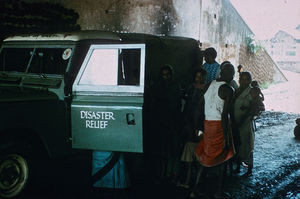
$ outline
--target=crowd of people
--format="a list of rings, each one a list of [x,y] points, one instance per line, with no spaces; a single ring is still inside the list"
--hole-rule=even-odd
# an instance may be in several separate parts
[[[233,65],[228,61],[224,61],[221,65],[216,61],[217,53],[214,48],[207,48],[204,52],[205,63],[194,71],[193,80],[192,84],[186,88],[184,94],[181,94],[180,87],[177,82],[173,81],[173,70],[170,65],[166,65],[161,68],[160,75],[160,81],[153,85],[151,89],[152,104],[151,109],[156,115],[155,123],[153,129],[153,133],[156,140],[155,146],[157,157],[157,169],[153,170],[153,175],[159,181],[168,180],[174,183],[178,186],[191,189],[190,197],[193,198],[205,194],[199,183],[205,181],[206,169],[214,167],[218,172],[218,181],[215,191],[214,198],[226,198],[230,196],[223,191],[227,168],[232,172],[240,172],[240,166],[242,165],[248,168],[247,172],[242,176],[247,176],[252,175],[253,163],[253,159],[255,120],[264,109],[263,101],[264,97],[256,81],[252,81],[252,77],[251,73],[247,71],[243,71],[243,67],[240,64],[238,68],[239,76],[239,85],[234,79],[235,70]],[[192,176],[192,169],[196,169],[196,176]]]
[[[174,71],[171,65],[165,65],[160,68],[160,79],[149,88],[147,99],[147,110],[151,119],[151,125],[147,126],[148,132],[146,136],[147,141],[145,145],[146,151],[145,155],[151,178],[156,183],[167,181],[191,190],[189,197],[193,198],[206,195],[201,184],[207,177],[209,168],[215,168],[217,175],[217,185],[214,192],[214,198],[227,198],[231,196],[223,190],[226,175],[229,167],[230,172],[240,172],[241,164],[249,169],[243,176],[252,176],[255,123],[255,120],[264,109],[264,97],[256,81],[252,81],[252,76],[250,72],[244,71],[242,66],[238,65],[239,85],[234,79],[235,71],[234,67],[228,60],[220,64],[216,61],[217,53],[214,48],[207,48],[204,52],[205,63],[194,70],[193,81],[183,92],[178,82],[173,80]],[[96,182],[96,186],[103,184],[109,185],[108,187],[127,188],[129,183],[122,155],[116,164],[117,170],[116,177],[103,178],[101,182]],[[112,153],[105,154],[94,152],[94,159],[93,170],[103,163]],[[108,178],[113,179],[114,185],[110,182],[105,182]],[[108,174],[112,175],[114,168]]]

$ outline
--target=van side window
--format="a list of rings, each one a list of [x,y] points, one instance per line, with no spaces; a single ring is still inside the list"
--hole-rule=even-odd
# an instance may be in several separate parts
[[[119,49],[94,49],[89,59],[86,67],[79,81],[79,85],[98,85],[96,86],[104,85],[108,86],[127,85],[140,85],[140,63],[141,49]]]
[[[118,85],[139,85],[140,83],[140,52],[141,54],[140,49],[124,49],[120,51],[120,61],[118,81]]]
[[[118,60],[118,49],[94,49],[90,57],[87,65],[79,82],[80,85],[117,85],[117,80]]]

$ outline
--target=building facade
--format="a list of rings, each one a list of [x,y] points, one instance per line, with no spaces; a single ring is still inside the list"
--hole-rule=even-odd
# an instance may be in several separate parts
[[[274,36],[274,37],[269,40],[266,41],[266,48],[268,52],[276,62],[280,68],[297,72],[300,72],[300,31],[299,24],[298,29],[297,29],[290,31],[283,31],[281,30],[277,32]]]

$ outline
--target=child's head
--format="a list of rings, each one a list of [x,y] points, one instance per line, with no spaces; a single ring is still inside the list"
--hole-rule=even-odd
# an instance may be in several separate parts
[[[197,68],[194,73],[193,77],[193,81],[196,83],[204,83],[205,81],[206,76],[207,72],[204,68],[200,67],[202,68]]]
[[[166,64],[166,66],[165,64],[162,68],[161,66],[160,73],[160,78],[163,80],[168,81],[172,80],[173,74],[173,70],[172,66]]]
[[[243,70],[243,66],[242,65],[238,65],[237,69],[238,67],[238,73],[241,73]]]
[[[250,94],[252,99],[256,99],[260,97],[260,93],[261,93],[260,89],[257,87],[252,87],[250,91]]]
[[[254,87],[259,87],[259,86],[258,82],[254,80],[254,81],[251,82],[251,86]]]
[[[221,63],[220,67],[221,71],[223,67],[227,67],[225,66],[231,64],[231,62],[229,61],[225,61]]]
[[[217,56],[217,53],[215,49],[211,47],[206,49],[205,48],[204,54],[205,60],[208,64],[212,64],[214,63]]]

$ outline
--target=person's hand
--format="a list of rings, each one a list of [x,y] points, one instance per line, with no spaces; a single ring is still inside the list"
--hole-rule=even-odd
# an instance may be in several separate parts
[[[199,135],[198,136],[199,130],[197,128],[195,131],[195,136],[198,137]]]

